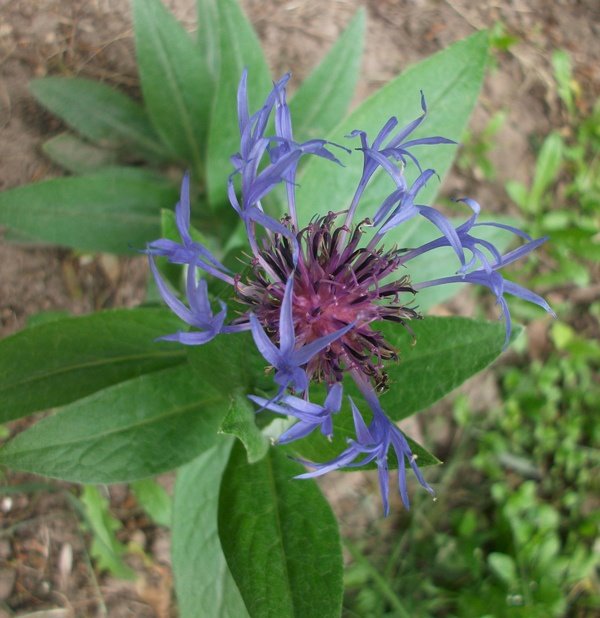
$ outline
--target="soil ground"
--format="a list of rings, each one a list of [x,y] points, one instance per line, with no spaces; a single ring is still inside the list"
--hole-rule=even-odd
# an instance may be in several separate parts
[[[299,84],[335,40],[359,6],[366,6],[368,15],[367,46],[355,104],[414,62],[477,30],[501,22],[519,42],[506,52],[496,52],[471,127],[479,132],[497,111],[505,110],[508,118],[495,138],[490,157],[496,172],[494,181],[484,180],[479,169],[455,169],[443,188],[443,194],[472,194],[492,212],[516,212],[503,188],[507,179],[530,181],[534,165],[533,145],[561,123],[563,111],[557,98],[550,58],[553,49],[564,48],[572,55],[576,79],[584,90],[580,105],[588,108],[600,93],[600,6],[596,0],[520,0],[474,3],[467,0],[247,0],[242,3],[261,38],[274,76],[291,69]],[[6,494],[0,500],[0,618],[46,609],[48,618],[68,616],[175,616],[169,567],[168,532],[148,522],[126,487],[114,486],[109,491],[113,513],[125,524],[120,540],[144,551],[131,554],[131,562],[140,575],[135,583],[119,581],[94,571],[87,549],[89,540],[83,533],[69,496],[76,488],[52,483],[52,489]],[[30,78],[48,75],[77,75],[103,80],[138,96],[129,5],[126,0],[0,0],[0,191],[62,173],[41,154],[42,141],[62,130],[61,123],[35,104],[26,87]],[[24,327],[29,317],[41,311],[60,310],[78,314],[112,306],[134,306],[142,300],[147,273],[144,261],[138,258],[117,259],[110,256],[82,255],[60,249],[9,244],[0,238],[0,335],[6,336]],[[357,535],[374,526],[393,527],[393,517],[380,523],[378,498],[372,498],[374,481],[368,474],[329,479],[325,486],[346,529]],[[194,0],[170,0],[166,3],[190,31],[195,28]],[[475,398],[493,397],[485,376],[469,387]],[[14,486],[40,480],[10,473],[2,484]],[[441,311],[459,313],[466,311],[463,297]]]

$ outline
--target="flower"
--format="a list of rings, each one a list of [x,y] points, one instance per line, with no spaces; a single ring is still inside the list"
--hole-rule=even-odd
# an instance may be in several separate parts
[[[278,404],[264,398],[250,395],[249,398],[263,409],[265,408],[282,415],[295,417],[299,421],[279,436],[278,444],[285,444],[305,437],[320,427],[322,434],[330,440],[333,435],[333,421],[332,416],[340,411],[342,403],[343,386],[339,381],[330,387],[323,405],[313,403],[292,395],[285,395]]]
[[[512,324],[504,293],[516,295],[553,313],[543,298],[505,279],[499,270],[536,249],[545,239],[534,240],[515,227],[494,223],[477,223],[481,207],[468,197],[462,200],[474,214],[457,228],[433,206],[417,202],[419,192],[436,172],[422,166],[411,150],[416,146],[445,146],[455,142],[441,136],[407,139],[427,116],[425,98],[421,92],[422,115],[399,130],[397,118],[388,119],[371,144],[365,131],[355,130],[348,137],[360,137],[363,170],[350,204],[335,204],[329,212],[316,214],[303,228],[298,221],[295,197],[297,167],[305,156],[316,156],[341,164],[330,148],[338,146],[321,138],[298,143],[294,137],[286,93],[289,74],[274,84],[262,107],[251,115],[247,101],[247,74],[244,70],[237,92],[240,150],[231,157],[233,170],[226,186],[230,202],[243,223],[252,257],[245,274],[233,274],[191,235],[189,175],[185,174],[175,216],[181,243],[163,238],[149,244],[147,251],[160,294],[171,309],[194,330],[165,336],[186,345],[201,345],[221,335],[249,330],[260,354],[274,370],[274,397],[249,396],[260,408],[297,419],[296,423],[279,437],[282,444],[306,437],[317,429],[328,439],[333,435],[333,415],[342,413],[342,382],[347,377],[354,381],[373,415],[367,426],[354,400],[349,399],[356,435],[341,454],[325,463],[304,462],[314,468],[299,478],[318,476],[342,467],[353,468],[373,462],[377,465],[385,514],[389,509],[388,455],[391,449],[397,459],[399,492],[407,509],[409,504],[406,482],[407,461],[421,485],[431,493],[405,437],[382,409],[377,396],[388,389],[386,362],[397,359],[397,353],[374,324],[389,320],[407,328],[410,320],[422,317],[411,304],[416,291],[427,287],[461,282],[482,285],[493,291],[504,315],[508,342]],[[457,275],[413,283],[409,277],[411,259],[442,247],[451,247],[457,257]],[[437,239],[412,249],[385,248],[388,232],[417,215],[424,217],[442,234]],[[356,209],[373,175],[379,169],[390,176],[395,188],[370,217],[355,221]],[[156,255],[187,267],[187,306],[179,300],[162,279],[154,262]],[[503,256],[492,243],[475,235],[478,226],[502,226],[527,242]],[[242,309],[228,323],[226,302],[219,300],[220,312],[213,314],[205,277],[215,277],[229,285],[232,298]],[[281,183],[286,187],[287,214],[279,219],[264,211],[262,199]],[[311,401],[310,390],[313,382],[325,382],[329,391],[323,404]],[[419,174],[410,187],[404,178],[404,167],[415,164]]]
[[[210,274],[229,283],[233,283],[233,279],[228,273],[227,269],[204,247],[199,243],[192,240],[190,229],[190,197],[189,186],[190,182],[189,173],[185,173],[181,186],[180,199],[175,208],[176,218],[176,225],[181,238],[181,244],[169,239],[160,239],[149,244],[146,251],[149,256],[159,256],[166,257],[171,262],[177,264],[185,264],[198,267]]]
[[[542,297],[513,282],[506,280],[497,270],[530,253],[547,239],[533,240],[499,258],[492,266],[484,259],[484,267],[465,274],[441,278],[414,285],[416,289],[423,289],[428,287],[452,283],[467,283],[481,285],[489,288],[496,295],[496,302],[500,305],[506,326],[504,348],[509,344],[512,327],[512,322],[508,305],[504,297],[505,293],[516,296],[539,306],[556,318],[556,314]]]
[[[405,437],[398,427],[389,420],[382,408],[375,393],[367,383],[361,383],[362,391],[374,416],[368,427],[353,400],[349,396],[356,433],[356,440],[348,439],[349,447],[337,457],[328,462],[317,464],[305,461],[303,463],[316,469],[312,472],[308,472],[297,476],[296,478],[313,478],[344,467],[356,467],[363,466],[375,461],[378,469],[379,481],[385,516],[389,511],[389,490],[388,453],[391,446],[398,463],[398,484],[401,497],[405,507],[409,509],[409,499],[406,484],[406,462],[408,462],[419,482],[431,495],[435,493],[424,479],[416,463],[417,456],[413,454]]]

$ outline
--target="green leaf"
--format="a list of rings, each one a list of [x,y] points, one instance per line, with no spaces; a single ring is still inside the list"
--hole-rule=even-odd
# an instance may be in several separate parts
[[[64,310],[58,310],[56,311],[44,311],[37,313],[31,315],[27,317],[26,324],[26,328],[30,328],[38,325],[55,321],[60,320],[71,317],[71,315],[68,311]]]
[[[191,38],[160,0],[133,0],[133,10],[136,53],[144,101],[153,124],[165,145],[183,160],[190,163],[202,179],[206,137],[212,98],[212,78],[205,62]]]
[[[576,85],[573,79],[571,58],[568,52],[562,49],[556,49],[552,55],[552,63],[557,84],[557,91],[559,96],[565,105],[568,112],[573,116],[575,112],[574,93]]]
[[[33,80],[30,84],[30,89],[33,95],[42,105],[61,118],[72,128],[88,139],[104,147],[127,150],[137,150],[153,157],[164,156],[164,150],[142,107],[122,93],[102,83],[84,78],[48,77]]]
[[[251,616],[257,618],[268,616],[314,618],[340,617],[342,608],[342,557],[337,523],[329,506],[313,480],[294,480],[293,476],[305,471],[301,466],[290,460],[277,449],[270,449],[269,455],[257,463],[248,465],[243,447],[236,443],[224,474],[219,501],[219,536],[228,564]]]
[[[214,85],[218,77],[220,61],[219,18],[219,13],[218,0],[197,0],[197,20],[198,24],[197,41],[201,57],[206,65],[208,73],[211,77]]]
[[[201,379],[187,364],[144,375],[108,388],[71,404],[18,435],[0,451],[0,463],[9,467],[76,482],[93,483],[124,482],[155,475],[182,465],[213,446],[217,439],[217,431],[230,404],[228,393],[219,382],[208,378]]]
[[[529,207],[532,212],[539,212],[542,206],[541,202],[544,192],[557,180],[557,176],[562,165],[564,145],[561,136],[557,133],[551,133],[545,140],[539,153],[537,161],[533,183],[530,194],[530,200]]]
[[[80,174],[97,171],[100,167],[112,166],[117,163],[118,156],[117,151],[100,148],[82,140],[69,133],[62,133],[48,140],[43,144],[42,149],[51,160],[65,169],[76,174]]]
[[[248,96],[250,112],[258,110],[272,87],[270,73],[259,40],[251,25],[235,0],[220,0],[217,4],[220,59],[215,103],[210,123],[208,140],[207,177],[208,200],[212,207],[226,201],[226,193],[227,179],[232,171],[230,160],[231,155],[238,151],[240,142],[237,114],[237,88],[244,68],[248,68]]]
[[[219,539],[217,525],[218,502],[221,479],[229,457],[233,440],[221,437],[214,446],[178,471],[175,489],[172,534],[172,559],[179,613],[181,618],[197,618],[199,609],[212,618],[249,618],[248,614],[241,596],[227,565]]]
[[[176,344],[155,342],[156,337],[175,331],[182,323],[169,312],[161,309],[143,309],[127,310],[122,309],[100,312],[88,316],[69,318],[40,324],[11,336],[0,342],[0,423],[39,410],[65,404],[111,385],[130,378],[185,362],[185,352]]]
[[[222,433],[230,434],[240,439],[246,449],[249,463],[255,463],[261,459],[266,455],[269,448],[269,444],[267,438],[262,433],[256,424],[254,409],[247,398],[246,393],[237,393],[233,396],[231,405],[220,429]]]
[[[290,110],[293,121],[295,139],[299,141],[322,137],[331,131],[345,115],[352,98],[358,80],[364,43],[365,21],[365,9],[359,9],[347,28],[339,38],[323,60],[297,90],[290,102]]]
[[[228,394],[233,396],[234,389],[240,389],[246,392],[253,392],[257,389],[269,389],[273,387],[272,377],[265,375],[266,362],[257,350],[250,333],[246,332],[226,337],[219,337],[217,341],[212,342],[208,345],[189,347],[188,352],[188,359],[200,379],[206,379],[207,375],[215,383],[221,384]]]
[[[427,408],[487,366],[502,353],[505,330],[504,323],[480,321],[457,317],[428,317],[410,324],[416,338],[414,346],[411,335],[400,326],[392,324],[383,324],[381,329],[390,343],[398,350],[400,359],[397,363],[388,366],[390,388],[381,398],[381,403],[390,417],[395,420],[403,419],[416,412]],[[513,339],[520,332],[520,328],[513,328]]]
[[[514,585],[518,580],[517,572],[515,562],[511,556],[497,552],[491,552],[488,557],[488,564],[493,573],[498,576],[503,583],[508,586]]]
[[[172,502],[171,498],[165,489],[155,479],[142,479],[132,483],[131,488],[138,503],[154,522],[162,526],[170,527],[172,518]]]
[[[84,251],[121,253],[125,254],[144,247],[147,242],[158,237],[160,230],[160,209],[171,205],[177,200],[177,191],[169,182],[153,174],[133,168],[112,168],[84,176],[53,179],[9,190],[0,194],[0,225],[6,225],[13,237],[23,240],[50,243],[69,247]]]
[[[509,196],[523,211],[527,211],[527,206],[529,198],[529,193],[526,187],[521,183],[517,181],[507,181],[505,188]]]
[[[390,116],[396,116],[401,127],[420,115],[419,88],[426,94],[429,111],[428,116],[415,137],[439,135],[456,140],[462,135],[480,90],[487,56],[488,41],[486,32],[479,32],[411,67],[368,99],[334,130],[329,137],[335,143],[355,129],[365,130],[372,140]],[[298,211],[302,223],[306,223],[317,211],[323,214],[328,210],[342,210],[347,208],[360,178],[363,162],[360,153],[354,151],[351,156],[344,158],[345,167],[336,166],[325,160],[312,158],[304,168],[298,193]],[[456,148],[450,145],[416,147],[414,151],[425,168],[433,167],[442,179],[452,163]],[[357,211],[357,220],[372,216],[375,209],[394,188],[386,174],[379,174],[370,184]],[[439,184],[433,180],[418,194],[423,203],[431,203]],[[416,177],[415,165],[408,165],[406,173],[409,182]],[[400,227],[385,236],[392,243]]]
[[[98,571],[107,571],[115,577],[131,580],[135,578],[135,572],[123,562],[122,556],[126,553],[126,547],[116,539],[115,533],[122,528],[122,523],[111,515],[108,500],[100,492],[99,488],[92,486],[85,486],[80,497],[87,529],[92,533],[92,541],[89,554],[96,560]]]

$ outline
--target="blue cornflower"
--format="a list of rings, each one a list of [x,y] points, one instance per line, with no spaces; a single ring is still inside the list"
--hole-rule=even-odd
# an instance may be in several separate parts
[[[170,290],[160,275],[153,259],[150,257],[150,264],[153,275],[162,298],[169,307],[178,317],[191,326],[200,329],[200,332],[180,332],[160,337],[161,340],[176,341],[188,345],[198,345],[206,343],[219,334],[238,332],[249,329],[244,325],[234,325],[224,326],[228,306],[223,301],[219,301],[221,311],[214,316],[210,304],[206,279],[200,279],[197,283],[195,269],[191,264],[188,268],[186,289],[189,308],[184,305]]]
[[[176,224],[181,240],[181,244],[169,239],[160,239],[149,244],[146,251],[147,255],[166,257],[172,263],[193,265],[203,269],[208,273],[229,283],[233,283],[233,279],[230,275],[228,270],[202,245],[192,239],[190,229],[190,180],[189,173],[185,173],[181,185],[180,199],[175,208]]]
[[[406,462],[408,462],[419,482],[432,496],[435,492],[424,479],[416,463],[416,459],[404,435],[396,425],[387,417],[378,400],[377,395],[368,384],[362,384],[363,394],[373,414],[371,423],[367,426],[360,412],[351,397],[349,396],[356,433],[356,440],[348,439],[349,447],[335,458],[327,462],[318,464],[306,461],[302,462],[316,470],[299,475],[295,478],[313,478],[344,467],[361,467],[374,461],[377,465],[379,480],[385,515],[389,513],[389,484],[388,455],[390,446],[396,455],[398,466],[398,483],[399,491],[405,507],[409,508],[409,500],[406,483]]]
[[[477,262],[489,273],[492,269],[492,264],[486,255],[479,247],[487,250],[498,264],[502,261],[502,257],[495,246],[489,241],[473,236],[471,232],[474,227],[496,227],[510,232],[527,241],[532,241],[531,237],[521,230],[513,226],[496,222],[488,222],[476,223],[482,207],[477,202],[469,198],[456,200],[466,204],[472,209],[473,215],[455,230],[462,248],[471,251],[472,259],[466,264],[463,260],[463,265],[458,272],[464,273],[476,266]],[[406,253],[404,257],[405,262],[417,256],[437,248],[447,246],[453,246],[447,236],[443,236]],[[533,246],[532,249],[546,241],[546,237],[536,241],[537,245]]]
[[[330,440],[333,435],[333,415],[339,413],[342,403],[342,396],[343,388],[341,383],[336,383],[330,387],[323,405],[316,404],[301,398],[291,395],[285,395],[278,404],[261,397],[250,395],[249,398],[263,409],[267,409],[276,413],[295,418],[299,421],[282,434],[277,441],[281,445],[306,437],[316,429],[320,428],[322,434]]]
[[[290,442],[305,437],[317,429],[328,438],[333,434],[333,414],[342,413],[342,383],[346,376],[356,383],[373,414],[368,426],[353,400],[349,400],[357,436],[340,455],[326,463],[310,463],[316,469],[300,476],[304,479],[344,467],[354,468],[374,461],[377,465],[385,513],[389,511],[388,454],[391,447],[397,458],[399,491],[405,505],[409,504],[406,486],[406,461],[427,491],[432,491],[421,475],[405,436],[384,413],[376,394],[387,389],[386,361],[398,359],[396,352],[375,325],[385,319],[406,326],[408,321],[420,316],[411,304],[417,289],[457,282],[483,285],[493,290],[506,321],[507,342],[512,324],[504,293],[513,294],[553,313],[543,298],[503,278],[499,270],[535,249],[544,239],[534,240],[513,226],[477,222],[481,207],[473,200],[463,199],[474,213],[466,222],[456,227],[433,206],[417,202],[419,192],[436,172],[422,166],[410,150],[415,146],[453,144],[452,140],[440,136],[408,139],[425,118],[427,110],[423,94],[421,100],[422,115],[399,131],[397,118],[390,118],[370,144],[367,134],[359,129],[350,135],[360,138],[364,167],[351,203],[331,205],[333,211],[317,214],[304,229],[299,226],[295,204],[297,166],[303,156],[316,156],[340,163],[328,148],[336,145],[318,138],[303,143],[295,141],[285,91],[289,75],[276,82],[260,110],[250,114],[247,101],[247,74],[244,70],[237,92],[240,150],[232,156],[233,171],[226,185],[230,203],[244,224],[252,257],[246,275],[232,275],[202,244],[192,240],[190,227],[189,176],[184,177],[176,215],[181,244],[164,238],[150,244],[147,249],[160,294],[172,311],[195,330],[166,336],[186,344],[203,344],[221,334],[250,330],[257,349],[274,371],[274,397],[250,397],[262,408],[297,419],[297,423],[281,435],[280,442]],[[451,247],[457,257],[457,275],[412,284],[407,266],[411,259],[442,247]],[[440,238],[409,250],[383,247],[390,231],[417,215],[425,217],[442,233]],[[372,176],[380,168],[393,180],[395,188],[367,220],[355,221],[355,212]],[[174,263],[187,265],[187,307],[161,279],[152,257],[161,255]],[[476,237],[477,226],[498,226],[526,240],[525,244],[503,256],[491,242]],[[238,309],[233,320],[227,323],[227,304],[219,299],[220,312],[213,314],[205,276],[214,276],[229,284]],[[261,201],[281,182],[286,186],[287,213],[281,220],[265,212]],[[310,385],[314,380],[328,384],[328,395],[323,405],[310,400]],[[404,177],[404,166],[415,165],[419,175],[409,188]]]
[[[540,296],[513,282],[506,280],[497,270],[500,269],[528,254],[542,244],[547,239],[541,238],[527,243],[499,258],[497,262],[491,265],[485,259],[484,267],[468,273],[441,278],[415,284],[415,290],[424,289],[428,287],[453,283],[467,283],[481,285],[488,288],[495,294],[497,303],[501,309],[502,315],[505,321],[506,329],[504,347],[508,346],[512,329],[512,322],[509,307],[503,295],[507,293],[537,305],[556,318],[556,315],[546,301]]]
[[[388,173],[399,189],[406,190],[406,183],[402,171],[389,160],[392,159],[399,162],[404,166],[407,157],[413,161],[421,173],[420,161],[409,151],[413,146],[424,145],[455,144],[455,141],[439,136],[420,138],[406,141],[406,138],[412,134],[426,118],[427,108],[425,96],[421,90],[421,101],[422,115],[404,127],[394,136],[393,132],[399,123],[396,117],[391,117],[384,125],[370,146],[366,132],[359,130],[353,130],[348,137],[359,137],[361,141],[361,146],[358,150],[363,152],[363,171],[354,196],[350,205],[346,219],[346,224],[350,224],[354,216],[357,206],[368,183],[372,176],[380,167]],[[385,139],[389,140],[384,144]]]

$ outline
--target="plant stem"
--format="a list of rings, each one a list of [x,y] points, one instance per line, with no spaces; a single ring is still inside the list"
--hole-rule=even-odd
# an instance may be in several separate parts
[[[389,602],[397,613],[400,618],[411,618],[410,614],[404,606],[394,591],[390,587],[386,580],[373,565],[352,542],[344,538],[343,542],[355,561],[359,563],[367,569],[375,585],[381,593]]]

